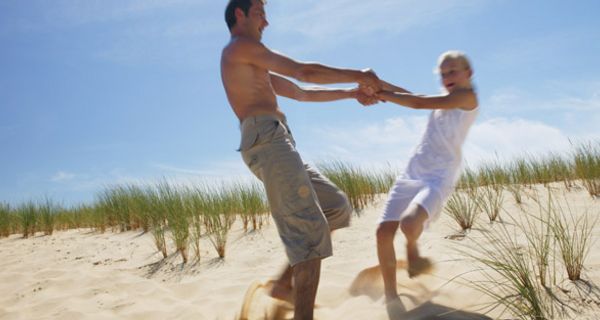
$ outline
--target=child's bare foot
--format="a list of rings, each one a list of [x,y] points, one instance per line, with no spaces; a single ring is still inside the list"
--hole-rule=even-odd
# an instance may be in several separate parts
[[[291,286],[287,284],[283,284],[276,280],[269,280],[266,285],[270,289],[269,294],[272,298],[288,302],[293,305],[294,303],[293,295],[293,291]]]
[[[421,257],[417,257],[412,259],[408,260],[408,266],[407,271],[408,269],[409,278],[412,278],[428,272],[432,270],[432,265],[431,261],[427,258]]]
[[[386,297],[386,308],[390,319],[401,319],[401,317],[405,312],[406,314],[406,309],[405,307],[397,295],[393,297]]]

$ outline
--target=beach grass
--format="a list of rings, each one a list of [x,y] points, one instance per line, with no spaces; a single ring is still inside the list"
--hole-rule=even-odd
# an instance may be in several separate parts
[[[480,213],[479,205],[476,196],[474,192],[467,192],[459,190],[455,190],[451,195],[446,203],[445,210],[450,217],[459,225],[462,231],[465,231],[472,228],[476,220]]]
[[[145,191],[146,198],[149,203],[149,208],[150,230],[154,240],[154,243],[158,251],[162,254],[163,258],[167,258],[168,256],[166,237],[167,220],[166,213],[163,208],[160,195],[156,188],[148,187]]]
[[[392,186],[398,173],[392,169],[376,171],[361,169],[360,167],[341,161],[334,161],[326,163],[322,163],[318,165],[318,169],[347,195],[351,204],[357,213],[358,213],[375,200],[376,195],[387,193]]]
[[[506,312],[510,313],[510,317],[515,317],[519,319],[553,319],[557,311],[556,303],[546,289],[537,281],[538,277],[535,272],[535,259],[519,240],[519,236],[524,230],[520,229],[512,230],[504,224],[498,224],[496,228],[482,233],[484,241],[478,240],[475,244],[474,248],[464,249],[463,253],[470,257],[482,266],[480,271],[483,275],[484,280],[468,280],[471,286],[490,297],[495,301],[494,309],[499,306],[503,307],[503,314]]]
[[[16,210],[21,228],[20,230],[24,238],[35,235],[36,231],[38,216],[36,205],[33,201],[30,201],[20,205]]]
[[[595,143],[582,143],[576,146],[573,154],[575,165],[575,176],[582,181],[589,194],[594,197],[600,197],[600,142]]]
[[[502,206],[504,200],[503,189],[502,185],[486,185],[478,188],[475,195],[475,199],[480,210],[486,213],[488,217],[490,222],[498,221]]]
[[[548,210],[550,218],[550,226],[556,239],[559,248],[562,261],[569,279],[573,281],[580,280],[585,260],[589,253],[590,248],[594,240],[592,236],[593,228],[599,219],[596,214],[593,219],[587,212],[583,214],[575,215],[566,199],[559,201],[550,196],[549,201]]]
[[[7,203],[0,203],[0,237],[8,237],[11,233],[11,212],[10,205]]]
[[[39,212],[40,222],[40,228],[44,233],[46,235],[52,235],[54,231],[56,221],[56,217],[59,211],[59,207],[53,203],[48,197],[44,202],[39,203],[37,206],[37,211]]]
[[[207,206],[208,200],[205,193],[200,188],[196,187],[194,188],[188,188],[186,193],[184,202],[188,217],[190,220],[190,241],[193,248],[194,254],[196,261],[200,261],[201,257],[201,239],[203,235],[205,220],[205,212],[207,212]]]
[[[239,198],[236,202],[240,205],[237,210],[242,221],[244,229],[247,233],[250,223],[252,226],[252,230],[259,230],[268,220],[268,215],[270,211],[265,195],[263,187],[258,182],[255,181],[245,184],[238,182],[232,187],[234,192]]]
[[[97,208],[106,214],[107,220],[107,224],[112,227],[117,227],[122,232],[131,230],[131,226],[129,216],[130,216],[131,200],[128,193],[127,186],[123,185],[119,185],[106,188],[97,195]]]
[[[205,224],[208,237],[215,250],[220,258],[225,258],[228,234],[235,220],[236,215],[235,208],[240,206],[235,203],[237,196],[235,193],[235,188],[221,184],[220,186],[209,188],[205,191],[207,194],[206,200],[207,202],[205,216]]]
[[[165,181],[162,181],[157,187],[159,202],[158,201],[159,206],[157,209],[165,213],[169,231],[178,253],[180,253],[184,263],[188,263],[188,252],[187,252],[190,236],[190,225],[182,197],[182,192],[181,190]]]

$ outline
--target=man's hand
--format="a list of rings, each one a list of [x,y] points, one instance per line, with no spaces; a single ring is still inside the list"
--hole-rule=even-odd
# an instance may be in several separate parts
[[[381,82],[374,71],[371,69],[363,69],[362,72],[362,78],[358,82],[362,91],[366,94],[370,96],[375,94],[381,90]]]
[[[362,85],[361,87],[355,89],[355,97],[358,102],[364,106],[368,106],[373,105],[379,102],[379,98],[376,94],[370,95],[364,92]]]

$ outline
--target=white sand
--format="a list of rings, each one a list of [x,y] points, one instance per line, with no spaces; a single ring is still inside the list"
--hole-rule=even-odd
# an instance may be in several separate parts
[[[75,230],[23,239],[18,234],[0,240],[0,320],[21,319],[236,319],[240,314],[246,290],[256,281],[263,282],[276,276],[281,270],[285,261],[281,243],[272,224],[257,232],[244,234],[237,222],[230,235],[226,259],[219,259],[208,241],[204,241],[201,262],[182,265],[180,255],[173,255],[165,260],[156,252],[151,235],[135,232],[98,234],[89,230]],[[435,270],[430,274],[409,280],[405,270],[398,269],[398,287],[404,307],[410,312],[396,316],[390,316],[383,301],[381,280],[377,270],[363,271],[377,264],[374,233],[376,219],[385,203],[383,198],[354,218],[351,227],[334,233],[334,256],[324,260],[315,313],[317,319],[484,319],[499,317],[496,311],[485,316],[481,314],[490,298],[465,284],[468,280],[482,277],[473,271],[477,266],[456,252],[457,246],[481,244],[481,230],[495,227],[490,225],[485,214],[481,215],[475,230],[460,241],[447,238],[457,232],[457,225],[444,214],[420,240],[422,254],[431,258],[435,264]],[[583,313],[580,319],[596,319],[600,312],[600,249],[600,242],[594,242],[582,276],[587,282],[572,283],[564,280],[564,269],[558,268],[559,286],[572,293],[568,302]],[[291,314],[285,305],[267,297],[263,289],[257,289],[248,310],[251,319],[259,319],[279,313],[288,319]],[[587,210],[599,214],[600,200],[594,200],[583,190],[568,192],[569,201],[577,215]],[[395,243],[398,259],[404,259],[404,239],[400,233]],[[510,195],[506,194],[506,208],[510,214],[521,214]],[[526,210],[534,212],[538,208],[532,200],[526,199]],[[594,238],[600,237],[600,228],[594,228]]]

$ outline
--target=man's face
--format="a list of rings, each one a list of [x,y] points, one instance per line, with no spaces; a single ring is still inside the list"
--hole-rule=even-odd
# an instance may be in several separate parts
[[[249,34],[256,38],[259,41],[262,37],[263,30],[268,26],[268,22],[266,18],[266,15],[262,1],[257,0],[253,0],[252,5],[249,9],[248,16],[243,18],[244,20],[244,25]]]

